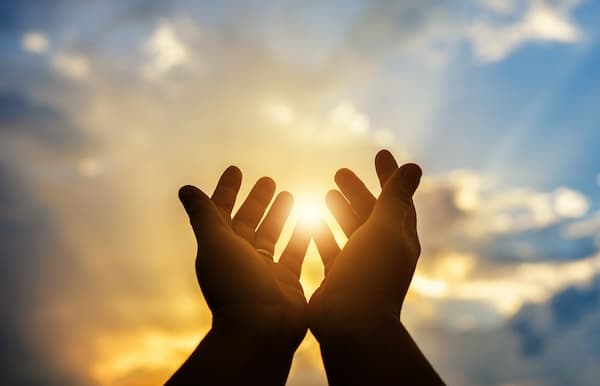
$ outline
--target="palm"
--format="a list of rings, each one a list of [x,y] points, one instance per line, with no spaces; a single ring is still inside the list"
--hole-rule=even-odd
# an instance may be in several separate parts
[[[411,198],[420,176],[420,170],[414,165],[406,165],[399,169],[391,154],[382,151],[376,159],[377,172],[384,191],[377,200],[351,171],[342,168],[336,175],[336,181],[343,194],[336,190],[329,192],[327,197],[328,205],[348,237],[348,242],[341,251],[329,229],[324,224],[314,237],[326,267],[326,278],[310,300],[310,307],[314,325],[317,334],[329,324],[339,325],[340,320],[331,320],[330,316],[335,315],[351,318],[358,322],[370,323],[372,319],[386,315],[399,316],[402,304],[415,268],[420,249],[416,228],[416,215]],[[384,187],[389,180],[390,185]]]
[[[223,325],[247,332],[262,339],[271,339],[275,343],[286,346],[298,345],[306,330],[306,301],[299,281],[300,267],[310,237],[298,227],[278,262],[272,261],[272,252],[291,209],[292,197],[285,191],[278,195],[263,221],[259,223],[274,194],[275,186],[271,179],[263,178],[257,182],[235,216],[230,216],[241,181],[241,174],[236,167],[225,170],[211,199],[194,187],[183,188],[181,195],[198,241],[198,252],[196,260],[197,278],[213,315],[215,326]]]

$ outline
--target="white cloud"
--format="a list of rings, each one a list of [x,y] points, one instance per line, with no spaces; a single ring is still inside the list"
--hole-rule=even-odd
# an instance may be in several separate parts
[[[338,143],[341,141],[350,141],[356,139],[366,140],[366,143],[373,143],[379,146],[390,147],[396,142],[396,137],[393,131],[389,129],[373,126],[371,120],[368,115],[358,109],[353,102],[346,100],[342,100],[331,108],[323,117],[319,117],[311,122],[304,126],[308,131],[313,133],[313,137],[319,142],[325,144]]]
[[[373,126],[367,114],[359,110],[354,103],[348,100],[342,100],[332,106],[323,113],[315,112],[302,112],[286,100],[279,98],[267,98],[257,106],[261,114],[268,122],[291,129],[293,134],[303,140],[327,145],[343,143],[355,140],[363,140],[367,143],[371,143],[385,147],[392,147],[396,141],[396,134],[390,129]]]
[[[55,70],[63,75],[72,79],[79,80],[86,78],[89,74],[90,70],[90,66],[88,60],[83,55],[63,52],[64,53],[59,53],[53,56],[51,63]]]
[[[578,218],[586,214],[589,208],[589,203],[586,197],[582,194],[576,191],[566,188],[560,188],[555,191],[553,199],[555,210],[558,216],[565,218]]]
[[[30,31],[23,35],[21,40],[21,44],[24,50],[31,53],[38,54],[43,54],[47,52],[50,46],[50,43],[47,37],[43,34],[39,32],[34,31]]]
[[[467,274],[472,270],[473,257],[469,255],[457,254],[447,254],[434,257],[431,259],[442,261],[441,266],[427,274],[417,273],[411,285],[412,290],[426,297],[450,300],[463,300],[480,301],[490,305],[501,314],[509,316],[515,313],[526,302],[543,302],[547,300],[558,291],[570,286],[584,284],[600,273],[600,255],[572,262],[523,263],[516,265],[509,270],[503,270],[491,276],[483,277],[474,277]],[[457,265],[456,272],[450,276],[445,275],[447,268]]]
[[[463,170],[451,172],[449,178],[455,185],[454,204],[460,209],[464,211],[472,211],[477,209],[481,203],[481,192],[483,181],[483,177],[475,173]]]
[[[541,229],[568,219],[579,218],[586,214],[590,206],[588,198],[581,193],[566,187],[560,187],[550,192],[544,192],[529,188],[519,187],[499,190],[492,177],[468,170],[456,170],[445,175],[426,178],[419,193],[432,198],[437,195],[441,195],[436,199],[432,200],[426,200],[423,207],[424,217],[433,216],[440,217],[440,211],[446,210],[449,206],[453,206],[454,216],[465,217],[465,221],[461,222],[463,229],[473,238],[499,233],[517,232],[534,229]],[[449,194],[451,201],[446,200]],[[442,204],[446,208],[438,208]]]
[[[351,102],[347,101],[343,101],[334,107],[328,114],[328,124],[332,131],[347,131],[358,135],[367,133],[369,129],[370,123],[367,116],[359,112]]]
[[[497,61],[504,58],[524,44],[537,41],[544,42],[576,43],[581,40],[582,34],[579,28],[570,18],[570,12],[579,2],[565,1],[552,3],[536,0],[531,0],[525,12],[520,15],[510,14],[517,19],[504,24],[491,20],[476,21],[468,30],[468,37],[471,42],[474,52],[479,58],[485,61]],[[488,1],[487,6],[499,13],[508,13],[511,9],[509,2]]]
[[[142,75],[147,79],[156,79],[184,63],[188,60],[189,54],[188,50],[184,43],[180,40],[171,26],[167,24],[161,24],[156,27],[151,36],[147,39],[143,45],[143,51],[150,57],[150,61],[142,67]]]
[[[521,188],[513,189],[480,197],[481,203],[475,215],[479,220],[472,223],[479,232],[515,232],[546,227],[568,218],[577,218],[582,216],[587,212],[589,205],[587,198],[579,192],[563,187],[561,187],[552,192],[539,192],[532,189]]]

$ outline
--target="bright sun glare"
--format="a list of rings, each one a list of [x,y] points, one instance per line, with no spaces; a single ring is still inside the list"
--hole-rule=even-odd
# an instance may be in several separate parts
[[[308,226],[315,226],[319,220],[326,218],[327,212],[325,207],[321,200],[316,199],[312,197],[301,197],[296,200],[294,206],[293,213],[295,218],[302,223]]]

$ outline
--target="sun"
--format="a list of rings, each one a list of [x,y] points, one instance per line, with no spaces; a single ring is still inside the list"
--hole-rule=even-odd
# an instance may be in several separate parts
[[[320,221],[326,218],[327,214],[327,211],[322,199],[320,200],[314,197],[306,196],[301,196],[296,199],[293,210],[293,215],[297,220],[299,222],[309,227],[313,227]]]

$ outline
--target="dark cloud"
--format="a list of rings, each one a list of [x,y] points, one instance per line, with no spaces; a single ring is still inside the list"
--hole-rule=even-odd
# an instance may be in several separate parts
[[[569,288],[559,293],[552,298],[549,305],[553,318],[557,326],[567,328],[571,328],[579,323],[590,314],[597,312],[600,305],[600,276],[594,281],[598,284],[583,288],[575,287]]]
[[[592,238],[571,239],[564,236],[563,231],[564,223],[561,222],[544,228],[500,234],[478,246],[479,251],[485,252],[485,256],[491,260],[501,263],[548,261],[567,261],[580,259],[588,257],[597,251],[597,247]]]
[[[44,299],[38,285],[44,275],[43,268],[50,252],[57,249],[54,230],[50,213],[32,199],[26,182],[12,171],[6,162],[0,161],[0,307],[3,311],[0,321],[0,384],[8,385],[76,385],[82,382],[76,375],[64,373],[45,348],[46,343],[42,339],[44,334],[53,334],[49,330],[40,335],[39,326],[34,322],[37,309],[43,306]]]
[[[15,125],[22,125],[24,121],[30,121],[34,124],[29,127],[34,129],[42,127],[35,126],[49,120],[55,120],[59,114],[49,108],[37,105],[33,103],[22,95],[18,93],[5,91],[0,91],[0,125],[3,130],[14,128]]]
[[[410,0],[406,1],[387,2],[370,1],[363,11],[356,19],[348,35],[348,44],[356,48],[370,52],[402,47],[410,42],[422,38],[430,27],[443,25],[447,27],[461,16],[458,11],[460,4],[454,1],[448,2],[435,0],[417,1]]]
[[[46,178],[44,170],[64,169],[64,161],[92,146],[92,138],[75,128],[62,113],[50,107],[37,103],[20,92],[2,91],[0,95],[0,136],[2,152],[0,156],[0,307],[3,311],[0,323],[0,383],[8,385],[75,385],[90,383],[81,378],[77,369],[64,370],[61,358],[52,354],[58,347],[49,348],[49,342],[59,344],[57,331],[52,331],[53,327],[44,324],[44,318],[40,316],[41,310],[50,308],[56,299],[59,277],[55,275],[49,277],[48,272],[58,270],[68,276],[75,264],[76,258],[62,243],[56,219],[56,213],[42,201],[36,191],[40,179]]]
[[[562,290],[546,302],[526,304],[516,315],[497,327],[469,330],[449,329],[439,321],[416,334],[426,350],[449,384],[474,385],[492,385],[513,384],[559,386],[563,385],[586,386],[596,385],[600,375],[600,368],[596,365],[600,359],[600,302],[600,275],[583,287],[573,287]]]
[[[53,107],[36,102],[21,92],[0,90],[0,138],[6,143],[19,143],[15,146],[30,145],[41,150],[50,151],[54,157],[60,158],[64,157],[68,158],[70,154],[75,154],[88,151],[95,146],[95,139],[91,133],[82,130],[72,124],[65,113],[60,111]],[[21,163],[26,164],[25,159],[26,152],[21,152],[13,147],[10,152],[17,167]],[[5,154],[3,158],[10,155]],[[18,161],[14,156],[19,157]]]

